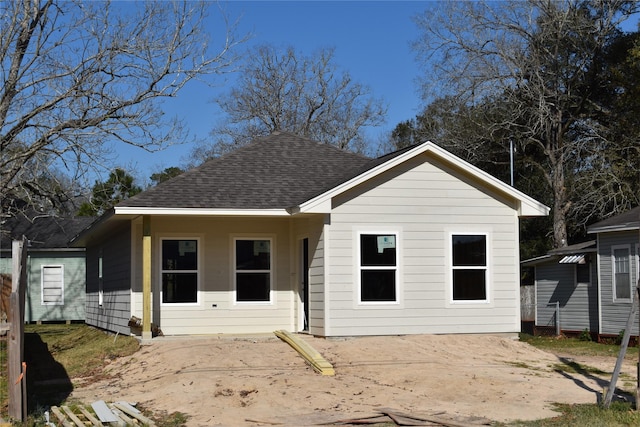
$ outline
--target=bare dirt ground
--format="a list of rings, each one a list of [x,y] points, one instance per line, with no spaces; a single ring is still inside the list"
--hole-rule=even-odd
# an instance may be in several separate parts
[[[569,358],[541,351],[517,340],[495,336],[437,335],[327,339],[301,336],[335,366],[336,376],[323,376],[315,372],[289,345],[275,337],[231,338],[214,337],[181,339],[160,337],[131,356],[113,361],[104,369],[110,378],[96,382],[73,379],[75,388],[71,397],[89,403],[96,400],[133,402],[155,411],[180,412],[189,415],[188,426],[225,426],[281,424],[302,425],[371,416],[381,407],[392,408],[405,413],[425,413],[483,417],[495,421],[528,420],[555,416],[551,403],[596,403],[610,380],[617,356],[607,357]],[[635,363],[626,362],[617,386],[629,391],[635,388]],[[584,371],[558,370],[558,366],[569,366],[574,362],[603,370],[607,373],[599,376]]]

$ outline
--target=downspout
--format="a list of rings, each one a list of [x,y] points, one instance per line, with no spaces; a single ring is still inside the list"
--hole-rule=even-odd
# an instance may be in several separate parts
[[[150,215],[143,215],[143,222],[142,263],[142,277],[143,303],[142,326],[142,340],[151,340],[152,336],[151,329],[151,238]]]

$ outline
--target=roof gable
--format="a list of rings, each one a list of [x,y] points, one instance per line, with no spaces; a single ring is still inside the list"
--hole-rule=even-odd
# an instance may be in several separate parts
[[[301,204],[298,212],[329,212],[332,198],[372,178],[381,174],[410,159],[423,155],[432,156],[455,169],[460,170],[471,176],[479,185],[488,187],[499,192],[516,201],[518,206],[518,215],[523,216],[546,216],[549,212],[549,208],[534,199],[476,167],[466,162],[429,141],[422,144],[411,147],[371,161],[360,172],[349,179],[323,193]]]

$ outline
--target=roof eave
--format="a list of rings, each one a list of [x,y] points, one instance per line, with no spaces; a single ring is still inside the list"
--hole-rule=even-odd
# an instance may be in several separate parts
[[[598,227],[588,228],[587,231],[588,234],[594,234],[606,232],[629,231],[636,231],[640,229],[640,223],[626,223],[628,224],[614,225],[610,226]]]
[[[208,208],[175,208],[153,207],[132,207],[128,206],[120,207],[116,205],[114,215],[145,215],[168,216],[239,216],[291,216],[291,213],[285,209],[230,209]]]

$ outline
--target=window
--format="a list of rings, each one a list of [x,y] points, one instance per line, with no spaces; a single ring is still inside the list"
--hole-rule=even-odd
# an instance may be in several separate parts
[[[397,262],[397,236],[394,234],[360,234],[359,238],[360,252],[359,272],[360,288],[360,302],[397,302],[397,277],[398,273]]]
[[[103,278],[103,255],[102,248],[99,253],[98,264],[98,305],[102,307],[104,299]]]
[[[235,239],[235,262],[236,302],[267,302],[271,301],[271,278],[272,274],[271,243],[271,239]]]
[[[488,301],[487,282],[487,236],[483,234],[454,234],[451,241],[452,247],[452,295],[453,301]]]
[[[630,258],[629,253],[630,252],[628,247],[619,247],[617,248],[613,247],[612,265],[613,271],[614,300],[630,300],[631,298]]]
[[[585,263],[580,263],[576,264],[576,284],[591,284],[590,264],[588,260],[585,260]]]
[[[64,283],[63,266],[42,266],[42,305],[64,305]]]
[[[162,239],[162,263],[161,267],[162,287],[162,303],[197,303],[198,283],[198,241],[194,239]]]

